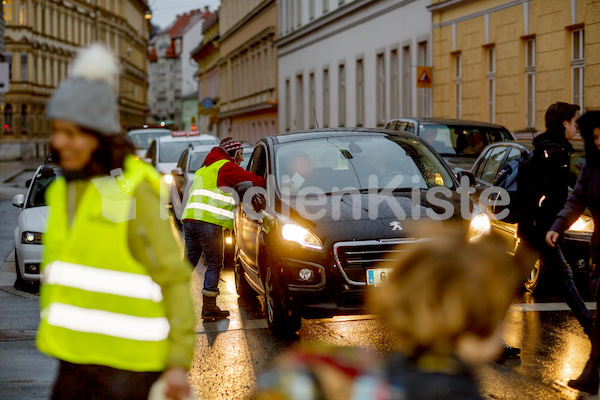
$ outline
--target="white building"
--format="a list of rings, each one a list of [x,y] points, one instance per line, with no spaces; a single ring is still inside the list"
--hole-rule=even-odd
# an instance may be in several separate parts
[[[431,89],[417,88],[417,66],[432,66],[432,24],[431,15],[426,7],[431,2],[424,0],[277,0],[279,39],[277,43],[278,52],[279,132],[321,127],[354,126],[376,127],[385,125],[390,118],[405,116],[432,116]]]
[[[149,73],[149,104],[151,119],[154,124],[165,120],[167,125],[179,129],[183,128],[186,121],[182,121],[182,99],[191,94],[197,92],[198,86],[194,77],[197,72],[197,65],[193,60],[190,53],[202,40],[202,22],[209,11],[205,10],[193,10],[188,13],[181,15],[169,26],[156,34],[151,41],[149,47],[150,58]]]

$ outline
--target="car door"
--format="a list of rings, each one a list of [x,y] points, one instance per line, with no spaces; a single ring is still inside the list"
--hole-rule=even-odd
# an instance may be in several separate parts
[[[247,272],[255,278],[259,277],[258,268],[258,240],[261,227],[262,218],[259,218],[257,214],[253,212],[251,204],[241,201],[237,208],[238,212],[236,216],[235,233],[240,252],[239,256],[241,261],[247,268]],[[264,144],[258,144],[253,154],[248,166],[248,170],[266,179],[267,175],[267,152]]]

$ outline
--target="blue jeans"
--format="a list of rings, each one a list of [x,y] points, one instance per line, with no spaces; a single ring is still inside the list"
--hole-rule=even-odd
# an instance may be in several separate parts
[[[203,252],[205,252],[207,268],[204,279],[204,287],[203,294],[214,297],[219,294],[218,284],[223,263],[223,230],[221,226],[202,221],[188,220],[184,220],[183,223],[186,248],[187,258],[194,268],[195,268]]]

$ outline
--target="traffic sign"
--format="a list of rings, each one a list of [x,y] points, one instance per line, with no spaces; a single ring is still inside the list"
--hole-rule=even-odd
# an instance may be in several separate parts
[[[417,66],[417,88],[431,88],[432,86],[432,67],[421,66]]]

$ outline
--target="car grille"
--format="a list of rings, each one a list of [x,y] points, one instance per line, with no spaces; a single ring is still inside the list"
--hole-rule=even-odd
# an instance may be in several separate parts
[[[412,244],[418,242],[423,239],[406,238],[406,239],[377,240],[345,242],[339,242],[334,245],[334,256],[337,264],[344,278],[350,283],[356,285],[366,285],[366,270],[379,267],[384,263],[394,260]]]

